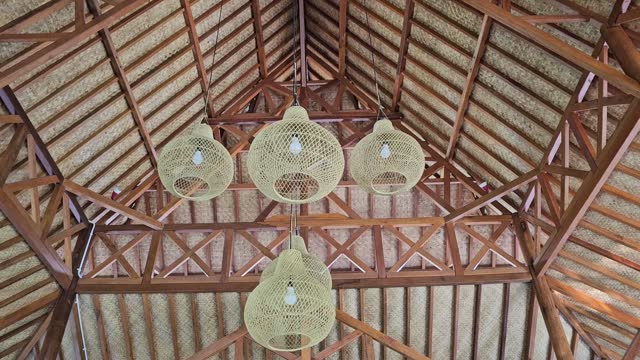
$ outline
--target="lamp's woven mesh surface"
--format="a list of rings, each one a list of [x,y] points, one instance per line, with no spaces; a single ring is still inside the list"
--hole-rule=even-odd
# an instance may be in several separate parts
[[[293,351],[313,346],[326,338],[332,328],[335,321],[335,306],[332,301],[330,289],[320,282],[306,271],[301,252],[297,250],[287,250],[280,255],[274,274],[261,282],[252,292],[247,299],[244,314],[245,323],[250,334],[258,343],[270,349],[278,351]],[[291,287],[295,294],[295,302],[287,301],[287,296],[291,294]]]
[[[319,282],[330,289],[332,285],[331,275],[327,266],[318,258],[309,254],[305,246],[304,239],[299,236],[294,236],[293,239],[292,249],[300,252],[304,269],[309,275],[314,277]],[[272,277],[275,273],[282,256],[281,256],[273,260],[263,271],[261,277],[261,282],[262,282]],[[280,268],[281,271],[294,271],[298,264],[294,263],[283,263]],[[292,251],[293,250],[285,250],[283,253],[288,251]],[[289,269],[292,265],[294,269]]]
[[[195,126],[190,134],[179,137],[167,144],[161,153],[158,162],[158,171],[162,182],[166,189],[174,195],[192,200],[207,200],[215,197],[222,193],[229,185],[233,178],[234,168],[232,159],[225,147],[213,138],[211,127],[205,124],[200,124]]]
[[[401,131],[394,129],[392,123],[386,118],[375,123],[373,132],[362,139],[355,147],[351,154],[350,163],[350,172],[355,181],[368,192],[381,195],[391,195],[411,189],[420,180],[425,168],[425,161],[422,149],[418,142],[411,136]]]
[[[328,130],[310,120],[307,112],[302,106],[292,106],[286,111],[282,120],[270,125],[258,134],[252,143],[247,160],[249,175],[259,190],[270,199],[285,203],[301,204],[315,201],[325,196],[336,187],[343,173],[344,167],[344,157],[340,143]]]

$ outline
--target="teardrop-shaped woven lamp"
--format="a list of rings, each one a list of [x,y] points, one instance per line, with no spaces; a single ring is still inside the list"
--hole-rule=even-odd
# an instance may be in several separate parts
[[[244,320],[250,334],[255,341],[269,349],[277,351],[294,351],[313,346],[327,337],[332,328],[335,321],[335,307],[331,295],[331,290],[306,271],[301,252],[297,250],[292,249],[284,251],[279,257],[277,266],[273,275],[264,280],[252,291],[247,300],[244,312]]]
[[[305,271],[326,287],[330,289],[332,285],[332,279],[328,267],[318,258],[308,253],[303,238],[297,235],[292,238],[292,246],[293,251],[298,251],[300,252],[303,265]],[[281,256],[273,260],[263,271],[261,277],[261,282],[271,278],[275,273],[279,265]],[[297,267],[297,264],[286,263],[280,266],[280,271],[288,270],[287,267],[292,265]],[[292,251],[292,250],[284,250],[287,251]]]
[[[270,199],[289,204],[300,204],[312,202],[320,199],[325,196],[335,188],[339,182],[344,170],[344,157],[341,146],[333,134],[318,124],[310,121],[307,111],[302,106],[293,106],[286,110],[283,119],[270,125],[260,132],[252,143],[249,152],[247,162],[250,177],[261,192]]]
[[[350,174],[358,184],[369,193],[384,195],[391,195],[411,189],[420,180],[425,169],[425,158],[420,144],[411,136],[401,131],[394,129],[392,123],[387,119],[382,119],[375,123],[373,132],[365,137],[356,145],[351,154],[350,161]]]
[[[208,200],[221,194],[231,183],[234,173],[234,166],[230,154],[224,146],[214,139],[211,127],[205,124],[197,124],[190,134],[181,136],[168,143],[161,152],[158,162],[158,170],[161,181],[167,190],[174,195],[191,200]]]

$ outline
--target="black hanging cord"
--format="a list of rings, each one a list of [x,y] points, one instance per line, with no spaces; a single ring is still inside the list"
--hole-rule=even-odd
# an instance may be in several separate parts
[[[299,227],[297,223],[297,214],[298,210],[297,205],[294,209],[294,204],[290,204],[290,216],[289,237],[289,249],[292,249],[292,243],[294,234],[295,236],[299,235]]]
[[[297,60],[296,51],[297,53],[296,44],[296,38],[298,35],[298,7],[298,0],[293,0],[294,6],[292,6],[292,22],[293,32],[292,41],[293,71],[293,81],[292,94],[294,99],[293,104],[294,106],[298,106],[299,104],[297,92]]]
[[[381,99],[379,88],[376,63],[375,60],[375,55],[373,50],[372,37],[372,31],[370,26],[368,13],[367,6],[367,0],[363,0],[363,5],[365,9],[364,12],[368,33],[369,42],[373,72],[376,93],[378,106],[377,120],[379,119],[381,114],[386,118],[382,104]]]
[[[204,122],[208,118],[207,109],[209,101],[213,78],[213,72],[214,68],[217,49],[219,36],[221,27],[222,27],[221,22],[224,2],[227,0],[221,0],[219,12],[218,17],[216,35],[214,44],[210,71],[208,81],[208,88],[206,89],[204,103],[203,114],[203,118]]]

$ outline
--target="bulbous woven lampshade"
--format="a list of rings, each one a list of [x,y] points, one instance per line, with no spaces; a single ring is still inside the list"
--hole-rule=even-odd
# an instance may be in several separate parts
[[[249,175],[259,190],[270,199],[289,204],[299,204],[313,202],[325,196],[336,187],[343,173],[344,167],[344,158],[341,146],[337,139],[326,129],[310,120],[307,112],[302,106],[293,106],[286,110],[282,120],[270,125],[258,134],[252,143],[247,160]]]
[[[305,271],[326,287],[330,289],[332,285],[332,279],[328,267],[318,258],[309,254],[305,246],[304,239],[299,236],[294,236],[292,240],[292,250],[284,250],[287,251],[300,251],[301,257]],[[266,280],[273,276],[278,268],[279,262],[281,256],[273,260],[263,271],[261,277],[261,282]],[[281,271],[288,270],[288,267],[293,265],[290,263],[285,263],[280,268]],[[297,264],[293,262],[294,270]]]
[[[373,132],[362,139],[355,147],[351,154],[350,161],[350,172],[355,181],[367,192],[382,195],[391,195],[408,190],[417,184],[425,169],[425,161],[422,149],[418,142],[411,136],[401,131],[394,129],[392,123],[387,119],[382,119],[375,123]]]
[[[258,285],[248,297],[244,312],[244,318],[248,331],[255,341],[269,349],[280,351],[294,351],[313,346],[327,337],[335,321],[335,308],[331,296],[331,290],[306,271],[300,250],[285,250],[280,256],[274,273]]]
[[[195,126],[190,134],[179,137],[167,144],[161,153],[158,162],[158,170],[162,183],[169,192],[176,196],[192,200],[207,200],[215,197],[222,193],[229,185],[233,179],[234,169],[233,162],[229,153],[224,146],[214,139],[211,127],[205,124],[200,124]]]

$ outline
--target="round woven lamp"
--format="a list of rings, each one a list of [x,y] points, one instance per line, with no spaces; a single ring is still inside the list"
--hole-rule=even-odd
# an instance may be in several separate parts
[[[373,132],[362,139],[355,147],[351,154],[350,161],[350,172],[355,181],[367,192],[382,195],[391,195],[411,189],[420,180],[425,169],[425,161],[422,149],[418,142],[411,136],[401,131],[394,129],[392,123],[387,119],[382,119],[375,123]]]
[[[282,203],[297,204],[309,203],[320,199],[325,196],[335,188],[339,182],[344,170],[344,157],[340,143],[328,130],[310,120],[307,112],[302,106],[293,106],[286,110],[282,120],[270,125],[258,134],[251,145],[247,161],[249,175],[257,187],[265,196]]]
[[[300,252],[301,257],[304,268],[305,271],[326,287],[330,289],[332,285],[332,279],[328,267],[318,258],[308,253],[303,238],[299,236],[294,236],[292,239],[292,250],[284,250],[287,251],[296,251]],[[293,265],[295,271],[298,264],[296,263],[285,263],[278,268],[280,261],[280,256],[271,262],[263,271],[261,277],[261,282],[269,279],[276,273],[276,269],[280,269],[280,271],[289,271],[289,267]]]
[[[279,257],[274,274],[261,282],[251,293],[247,299],[244,314],[245,323],[250,334],[255,341],[269,349],[277,351],[294,351],[313,346],[327,337],[332,328],[335,321],[335,306],[332,301],[331,290],[306,271],[300,250],[285,250]]]
[[[161,181],[167,190],[174,195],[191,200],[208,200],[221,194],[229,185],[233,179],[234,171],[233,162],[230,155],[224,146],[214,139],[211,127],[205,124],[197,124],[190,134],[179,137],[167,144],[161,152],[158,162],[158,170]]]

